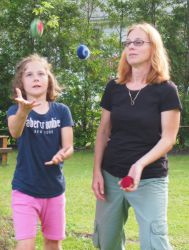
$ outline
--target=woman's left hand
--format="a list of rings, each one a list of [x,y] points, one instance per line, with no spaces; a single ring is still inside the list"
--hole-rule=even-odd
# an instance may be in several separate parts
[[[131,176],[133,179],[133,184],[127,188],[123,189],[128,192],[132,192],[136,190],[137,190],[139,184],[141,179],[142,172],[144,168],[145,167],[140,164],[140,163],[136,163],[132,165],[128,173],[128,176]]]

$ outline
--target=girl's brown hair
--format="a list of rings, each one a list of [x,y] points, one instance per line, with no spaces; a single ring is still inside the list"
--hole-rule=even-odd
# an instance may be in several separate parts
[[[169,60],[165,47],[164,47],[160,33],[156,30],[156,28],[151,25],[147,23],[138,23],[140,24],[135,24],[128,28],[127,37],[131,31],[138,28],[142,30],[147,34],[152,47],[151,62],[151,69],[147,77],[147,83],[160,83],[170,79],[170,72],[169,74],[170,69]],[[121,56],[118,67],[118,76],[117,83],[122,84],[124,84],[130,80],[131,80],[131,67],[128,63],[127,59],[126,50],[124,49]]]
[[[46,100],[49,101],[54,101],[61,90],[61,89],[55,77],[52,72],[52,69],[51,64],[49,64],[46,58],[41,56],[37,54],[33,54],[29,56],[25,58],[24,58],[18,63],[16,67],[16,71],[15,76],[13,80],[13,98],[17,97],[16,90],[14,89],[18,88],[21,90],[23,98],[27,99],[26,98],[26,94],[23,86],[22,77],[25,70],[27,64],[34,61],[38,61],[42,63],[47,72],[48,76],[48,86]]]

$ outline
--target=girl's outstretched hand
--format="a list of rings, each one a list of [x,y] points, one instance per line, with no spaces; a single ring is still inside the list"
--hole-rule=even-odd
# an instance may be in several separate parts
[[[22,110],[29,112],[35,107],[40,105],[41,104],[35,101],[36,100],[30,101],[26,100],[23,98],[21,90],[18,88],[16,88],[17,98],[16,96],[15,100],[19,105]]]
[[[59,151],[56,155],[54,155],[51,161],[45,162],[45,165],[49,166],[52,165],[57,165],[59,163],[63,162],[65,158],[65,156],[63,152]]]
[[[73,152],[73,147],[71,142],[71,145],[66,146],[62,148],[53,156],[51,160],[44,163],[47,166],[56,165],[62,162],[67,159],[71,156]]]

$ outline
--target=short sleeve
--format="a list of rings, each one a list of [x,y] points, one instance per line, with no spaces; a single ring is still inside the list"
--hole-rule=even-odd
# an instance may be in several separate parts
[[[100,104],[101,107],[109,111],[111,111],[112,107],[112,89],[114,84],[115,84],[114,80],[111,81],[107,84],[102,97]]]
[[[72,117],[71,112],[68,106],[67,106],[63,104],[62,106],[61,104],[61,115],[62,113],[61,118],[61,125],[62,129],[64,127],[70,127],[74,126],[74,123]]]
[[[160,110],[161,112],[175,109],[179,109],[181,112],[182,108],[182,105],[179,96],[178,92],[177,87],[173,82],[169,82],[162,84],[162,86],[160,96]]]
[[[10,115],[15,115],[18,109],[18,105],[14,104],[16,105],[12,105],[7,111],[7,117],[12,116]]]

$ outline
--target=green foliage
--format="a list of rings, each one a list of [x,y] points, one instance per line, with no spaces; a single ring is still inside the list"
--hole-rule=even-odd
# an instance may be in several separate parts
[[[75,143],[76,147],[84,147],[87,145],[91,147],[94,145],[95,136],[97,127],[99,123],[100,117],[99,102],[101,98],[102,93],[105,87],[105,82],[107,82],[108,77],[115,71],[114,66],[115,60],[112,55],[112,38],[110,43],[107,38],[99,37],[99,40],[105,41],[102,44],[106,43],[106,46],[100,46],[93,41],[93,46],[89,40],[89,48],[95,48],[91,50],[91,55],[89,59],[85,60],[81,60],[74,55],[75,51],[75,46],[70,54],[70,69],[59,73],[59,81],[63,82],[65,86],[65,89],[59,99],[68,104],[71,109],[74,118],[75,124]],[[114,42],[115,46],[114,51],[116,51],[116,44],[118,48],[118,45],[115,40]],[[94,30],[91,30],[91,34],[95,32]]]
[[[181,125],[189,125],[188,95],[189,81],[189,73],[188,69],[189,61],[189,10],[188,1],[184,1],[170,0],[166,1],[162,0],[144,0],[146,1],[135,0],[131,1],[127,0],[112,0],[107,2],[105,10],[108,14],[111,26],[113,27],[117,27],[117,34],[120,38],[120,41],[124,36],[125,31],[123,28],[133,23],[146,21],[155,25],[162,35],[164,42],[169,54],[171,65],[171,79],[177,84],[183,106],[182,118]],[[181,129],[178,138],[180,148],[188,146],[189,137],[188,134],[188,129]]]
[[[52,64],[56,75],[60,83],[64,86],[65,90],[61,95],[59,100],[66,103],[71,109],[75,122],[75,147],[93,146],[96,130],[100,117],[100,111],[99,102],[105,85],[109,79],[116,76],[116,72],[117,66],[123,47],[122,41],[125,35],[126,29],[130,23],[146,21],[155,24],[163,37],[164,42],[169,53],[172,69],[171,73],[173,81],[177,84],[183,105],[182,121],[182,125],[189,125],[188,97],[189,77],[188,64],[189,66],[189,10],[188,1],[168,0],[147,0],[143,1],[139,0],[112,0],[108,1],[92,0],[69,1],[65,0],[33,1],[34,0],[23,1],[19,0],[9,1],[2,0],[0,3],[0,67],[1,72],[0,77],[0,108],[3,112],[0,118],[1,126],[6,128],[6,122],[4,118],[5,112],[12,103],[11,97],[11,82],[14,72],[16,63],[23,57],[35,52],[47,57]],[[33,39],[30,33],[30,24],[36,16],[43,21],[45,27],[42,37],[37,39]],[[91,55],[89,59],[83,61],[77,58],[76,53],[77,47],[82,43],[87,45],[91,51]],[[188,132],[181,131],[179,137],[179,142],[184,148],[189,140]],[[113,33],[108,36],[103,31],[111,26]],[[101,9],[102,20],[95,18],[98,14]]]
[[[0,109],[0,126],[1,130],[6,130],[7,126],[6,125],[6,112],[5,111],[1,111]]]
[[[39,5],[35,8],[33,10],[33,14],[34,12],[36,16],[38,16],[45,13],[48,13],[48,11],[54,9],[53,5],[50,3],[46,1],[41,1],[40,5]]]

